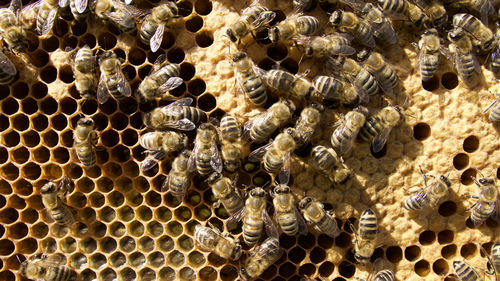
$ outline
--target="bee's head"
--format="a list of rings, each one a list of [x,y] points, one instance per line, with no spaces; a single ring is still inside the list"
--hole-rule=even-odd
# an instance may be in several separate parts
[[[232,42],[237,42],[237,39],[233,32],[234,31],[230,28],[228,28],[226,32],[227,35]]]
[[[237,62],[241,60],[246,58],[247,57],[246,53],[242,52],[238,53],[233,57],[233,62]]]
[[[313,203],[313,199],[310,197],[306,197],[302,199],[299,204],[299,209],[305,209],[312,201]]]
[[[330,20],[330,21],[334,26],[338,26],[340,23],[341,22],[343,13],[342,10],[337,10],[331,15]]]

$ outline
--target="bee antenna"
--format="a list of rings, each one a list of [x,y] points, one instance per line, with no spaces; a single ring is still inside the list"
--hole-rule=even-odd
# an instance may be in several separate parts
[[[476,185],[480,186],[479,182],[477,181],[476,177],[472,176],[471,177],[475,183]]]
[[[482,177],[484,178],[484,175],[476,168],[474,168],[481,176]]]

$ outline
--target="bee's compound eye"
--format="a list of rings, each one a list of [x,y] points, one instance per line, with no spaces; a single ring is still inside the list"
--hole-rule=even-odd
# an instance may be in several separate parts
[[[483,178],[482,177],[479,181],[480,184],[487,184],[488,183],[487,179]]]
[[[255,195],[255,191],[251,191],[250,194],[250,196],[254,197]]]

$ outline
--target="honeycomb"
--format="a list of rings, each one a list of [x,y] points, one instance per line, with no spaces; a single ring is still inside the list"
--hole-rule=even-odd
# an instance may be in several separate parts
[[[211,207],[215,199],[204,178],[195,175],[184,202],[180,202],[160,189],[170,167],[171,157],[146,173],[139,168],[145,154],[137,139],[146,131],[140,115],[168,102],[139,103],[132,97],[99,104],[93,99],[83,101],[76,89],[66,49],[87,45],[94,49],[112,50],[124,61],[123,70],[134,91],[150,71],[153,63],[160,54],[165,53],[169,62],[180,64],[183,85],[171,92],[176,97],[193,97],[195,105],[212,117],[219,118],[227,112],[233,114],[242,122],[262,111],[249,103],[242,94],[236,91],[230,55],[236,49],[223,35],[227,27],[249,3],[242,1],[182,0],[178,2],[182,18],[166,31],[160,51],[154,54],[137,39],[121,33],[114,26],[72,21],[64,17],[56,22],[53,33],[43,39],[31,34],[30,55],[33,67],[8,53],[19,71],[18,77],[9,86],[0,86],[0,175],[0,280],[25,280],[18,274],[19,264],[36,253],[59,253],[65,256],[67,265],[77,272],[80,280],[232,280],[238,279],[238,264],[196,249],[193,239],[194,225],[208,221],[222,229],[229,216],[224,209]],[[478,193],[471,177],[477,174],[475,168],[500,180],[499,127],[490,123],[482,111],[495,97],[489,92],[498,92],[500,88],[491,72],[483,67],[485,79],[483,86],[470,91],[461,85],[451,66],[442,61],[435,79],[422,84],[415,68],[417,51],[409,45],[419,38],[406,31],[402,23],[398,32],[400,47],[385,56],[409,72],[401,78],[406,92],[394,99],[394,104],[401,104],[409,97],[407,111],[414,115],[393,130],[386,146],[380,153],[372,154],[368,144],[358,144],[344,159],[357,176],[349,185],[334,186],[311,166],[306,152],[293,157],[291,186],[299,199],[305,194],[324,202],[327,209],[334,209],[342,233],[335,239],[311,230],[307,236],[280,236],[280,242],[286,253],[260,277],[265,280],[300,280],[302,276],[337,281],[368,277],[372,269],[354,263],[351,240],[353,236],[349,224],[354,223],[365,208],[371,207],[379,216],[379,246],[371,259],[383,258],[394,269],[397,280],[454,280],[451,261],[464,259],[477,268],[485,269],[486,261],[479,247],[490,250],[493,241],[499,240],[499,224],[490,219],[478,229],[467,219],[470,203],[464,196]],[[305,61],[299,65],[300,51],[289,43],[268,44],[265,39],[258,45],[247,37],[240,46],[263,70],[279,66],[295,74],[310,70],[309,78],[319,72],[313,61]],[[452,192],[434,211],[412,214],[401,208],[409,187],[424,184],[418,166],[427,174],[443,174],[451,170]],[[75,189],[68,195],[68,204],[75,213],[76,224],[70,229],[51,223],[43,211],[40,188],[46,179],[57,180],[69,176],[75,183]],[[72,131],[81,115],[89,116],[95,121],[99,136],[96,167],[83,168],[74,155]],[[236,186],[255,185],[260,187],[273,179],[256,164],[245,161]],[[329,110],[313,143],[327,145],[333,129],[328,124],[335,122],[344,109]],[[291,1],[274,1],[266,4],[278,14],[276,21],[282,20],[292,12]],[[325,25],[328,16],[318,5],[312,13]],[[151,8],[159,3],[153,0],[138,3],[139,8]],[[369,105],[378,108],[383,100],[376,96]],[[241,233],[241,227],[228,227],[237,238]],[[10,4],[3,0],[2,7]],[[253,144],[246,152],[256,148]],[[190,139],[196,132],[189,132]]]

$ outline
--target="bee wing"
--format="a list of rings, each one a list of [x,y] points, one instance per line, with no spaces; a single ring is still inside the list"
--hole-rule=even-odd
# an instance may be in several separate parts
[[[372,144],[373,152],[377,153],[382,150],[389,136],[392,129],[392,127],[387,127],[389,128],[386,128],[378,135],[373,139]]]
[[[97,99],[100,104],[102,104],[106,102],[109,98],[110,95],[107,88],[106,81],[106,76],[102,73],[98,84],[97,95]]]
[[[199,149],[199,142],[195,140],[193,149],[188,160],[188,168],[189,172],[193,172],[196,168],[195,161],[196,163],[196,156]]]
[[[132,93],[130,85],[126,78],[121,70],[117,72],[118,77],[117,78],[118,82],[117,84],[117,88],[122,95],[128,97],[132,95]]]
[[[186,97],[179,99],[163,107],[162,106],[162,111],[167,110],[172,107],[175,106],[189,106],[193,101],[194,100],[190,97]]]
[[[359,97],[361,103],[368,103],[370,99],[370,97],[367,91],[361,87],[355,85],[354,81],[354,77],[350,75],[346,75],[348,79],[352,84],[351,84],[354,89],[355,89],[357,94]]]
[[[366,4],[363,1],[359,0],[339,0],[339,2],[341,2],[347,5],[353,9],[358,11],[360,12],[364,11],[363,7],[364,8]]]
[[[183,119],[175,121],[169,122],[165,125],[171,128],[177,129],[179,130],[188,131],[192,130],[196,128],[196,126],[191,120],[187,119]]]
[[[151,153],[142,161],[141,166],[141,170],[143,171],[147,171],[153,168],[158,162],[159,161],[163,160],[165,156],[166,155],[164,151],[145,151]]]
[[[351,136],[350,138],[343,138],[340,144],[340,147],[337,147],[338,151],[339,149],[339,153],[343,155],[344,154],[348,152],[352,146],[353,143],[355,139],[355,136]],[[347,124],[337,128],[336,130],[340,130],[339,135],[346,135],[347,128],[349,128],[349,125],[348,125],[350,121],[348,119]]]
[[[12,0],[8,8],[9,9],[13,12],[15,13],[13,14],[17,14],[17,12],[21,9],[22,5],[22,1],[20,0]]]
[[[372,27],[374,31],[374,36],[378,37],[383,34],[387,34],[386,38],[389,39],[388,43],[392,44],[392,45],[397,43],[397,38],[396,33],[392,25],[387,19],[383,19],[381,23],[372,23]]]
[[[58,7],[51,9],[49,13],[48,14],[46,21],[42,27],[41,30],[41,35],[43,36],[49,33],[51,30],[56,18],[58,10]]]
[[[494,204],[495,204],[495,207],[491,215],[491,218],[497,222],[499,222],[500,224],[500,197],[498,197]]]
[[[290,165],[291,153],[288,153],[285,157],[284,162],[282,167],[278,173],[278,177],[281,184],[288,184],[290,177]]]
[[[272,143],[272,142],[258,148],[250,153],[248,157],[249,161],[256,162],[260,161],[264,155],[265,153],[270,147]]]
[[[245,206],[239,210],[230,217],[229,218],[227,222],[228,223],[235,223],[241,221],[241,220],[244,216],[246,212],[246,206]]]
[[[166,92],[174,89],[178,87],[183,83],[183,79],[179,77],[170,77],[166,82],[159,87],[159,91],[162,92]]]
[[[75,0],[75,7],[77,12],[80,13],[84,13],[86,9],[88,4],[88,0]]]
[[[264,11],[260,13],[258,17],[254,20],[253,25],[256,28],[258,28],[269,23],[276,17],[276,13],[272,11]]]
[[[301,235],[307,235],[308,231],[307,225],[304,219],[299,211],[295,205],[293,208],[297,219],[298,225],[298,233]]]
[[[65,214],[63,217],[63,221],[64,225],[69,226],[71,226],[75,221],[72,213],[67,205],[63,203],[64,205],[63,207]]]
[[[156,52],[160,47],[163,39],[165,24],[160,24],[153,35],[150,39],[150,47],[152,52]]]
[[[38,10],[42,2],[42,0],[38,0],[26,6],[24,6],[20,12],[22,13],[20,14],[31,14],[31,12],[35,13],[35,16],[38,12]],[[15,0],[11,2],[11,6],[14,2],[22,2],[19,0]],[[16,5],[16,10],[19,11],[19,10],[17,7],[17,3]],[[19,3],[19,5],[22,5],[22,3]]]
[[[69,0],[59,0],[58,3],[59,7],[60,7],[64,8],[68,6],[69,2]]]
[[[481,5],[480,6],[479,12],[480,14],[481,20],[487,27],[489,21],[488,19],[489,15],[494,15],[495,13],[495,9],[490,0],[484,0],[483,4]]]
[[[270,237],[279,238],[279,233],[278,229],[272,220],[267,211],[267,210],[264,209],[262,213],[262,218],[265,226],[266,234]]]
[[[0,51],[0,69],[7,74],[12,76],[16,74],[17,72],[15,65],[12,62],[4,53]]]
[[[223,168],[222,160],[221,159],[220,154],[217,147],[217,143],[214,141],[211,146],[211,154],[212,156],[210,162],[213,169],[218,172],[221,173]]]
[[[131,21],[129,20],[131,16],[130,13],[126,13],[112,12],[104,12],[102,14],[118,25],[123,26],[129,28],[134,28],[136,23],[134,22],[136,21]]]
[[[169,185],[170,177],[168,173],[163,183],[161,188],[161,192],[165,192],[169,190]]]

